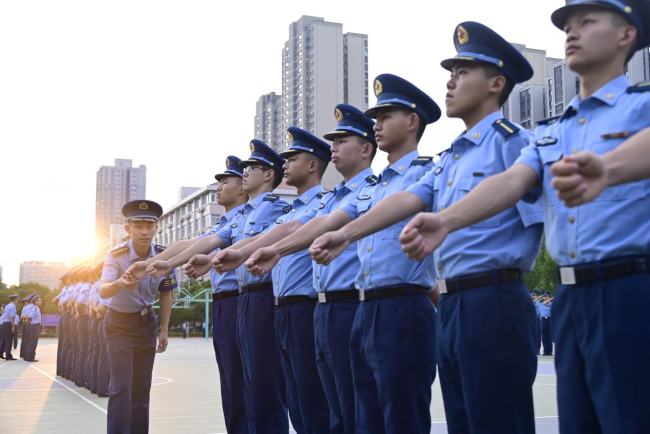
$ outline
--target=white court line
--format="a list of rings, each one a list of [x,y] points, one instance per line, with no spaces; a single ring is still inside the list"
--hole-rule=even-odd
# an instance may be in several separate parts
[[[29,366],[35,369],[53,381],[61,385],[71,392],[75,395],[105,414],[107,414],[106,410],[80,394],[62,382],[53,377],[33,364],[29,364]],[[24,363],[29,363],[27,362],[21,362]]]

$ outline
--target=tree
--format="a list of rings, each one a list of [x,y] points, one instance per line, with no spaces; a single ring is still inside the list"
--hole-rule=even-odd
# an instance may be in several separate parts
[[[539,292],[548,291],[553,294],[558,284],[558,266],[549,255],[545,246],[545,240],[543,240],[541,250],[536,259],[535,266],[531,273],[524,277],[524,282],[530,290],[536,290]]]
[[[0,288],[0,303],[5,305],[9,303],[9,295],[18,294],[18,300],[19,300],[35,292],[42,300],[41,311],[42,314],[57,314],[57,307],[51,303],[53,299],[59,291],[53,291],[42,285],[31,282],[20,285],[13,285],[7,288],[6,285]]]

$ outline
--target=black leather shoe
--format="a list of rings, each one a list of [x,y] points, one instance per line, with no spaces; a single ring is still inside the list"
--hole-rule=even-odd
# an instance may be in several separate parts
[[[102,394],[98,393],[97,395],[98,397],[107,398],[109,397],[109,394]]]
[[[29,362],[39,362],[39,360],[35,359],[29,359],[25,361]]]

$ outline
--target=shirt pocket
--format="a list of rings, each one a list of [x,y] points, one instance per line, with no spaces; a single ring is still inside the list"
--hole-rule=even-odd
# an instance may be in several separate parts
[[[551,166],[556,162],[562,159],[564,154],[562,149],[558,146],[552,147],[537,147],[540,157],[540,161],[542,166],[543,180],[542,178],[543,190],[543,202],[545,206],[554,206],[558,201],[557,194],[551,185],[552,176],[550,172]]]
[[[617,201],[638,199],[645,196],[646,192],[643,182],[636,182],[632,183],[628,183],[606,188],[600,195],[593,200],[595,202],[600,202]],[[598,155],[602,155],[615,149],[628,139],[627,138],[618,138],[602,139],[594,143],[590,150]]]
[[[252,225],[247,225],[244,234],[248,237],[253,237],[264,231],[266,229],[266,225],[262,224],[254,224]]]
[[[160,278],[151,278],[148,285],[151,294],[156,294],[158,291],[160,284],[163,280],[164,278],[162,277]]]
[[[440,189],[441,188],[442,178],[438,176],[436,176],[433,183],[433,206],[432,211],[434,212],[438,212],[439,210],[439,205],[438,205]]]
[[[372,206],[372,197],[371,199],[365,200],[359,200],[357,204],[357,216],[359,217],[366,213]]]
[[[472,176],[470,177],[466,177],[460,178],[457,184],[457,189],[460,191],[461,195],[460,199],[465,196],[473,189],[482,181],[487,177],[483,176]],[[500,213],[494,216],[481,222],[475,224],[471,226],[476,228],[487,227],[496,227],[500,226]]]

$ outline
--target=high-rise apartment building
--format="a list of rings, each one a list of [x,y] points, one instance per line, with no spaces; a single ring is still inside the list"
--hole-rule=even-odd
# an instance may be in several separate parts
[[[20,264],[19,284],[23,284],[31,282],[40,284],[53,290],[59,288],[59,278],[70,270],[70,266],[64,263],[56,262],[27,261]]]
[[[132,167],[132,160],[122,159],[116,159],[113,166],[103,166],[98,170],[96,180],[96,218],[95,231],[97,239],[105,241],[109,236],[110,224],[123,224],[125,220],[121,212],[123,205],[129,201],[146,198],[146,166]]]

